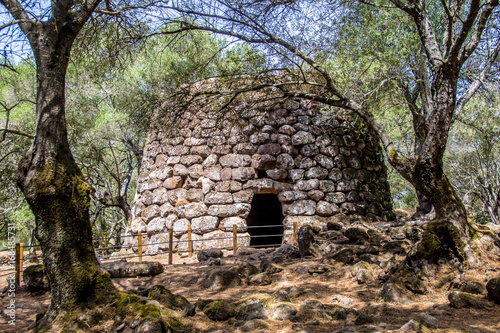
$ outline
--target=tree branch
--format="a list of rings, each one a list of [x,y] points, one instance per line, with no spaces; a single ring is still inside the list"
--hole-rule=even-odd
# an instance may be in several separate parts
[[[34,135],[31,135],[31,134],[16,130],[8,129],[0,129],[0,132],[8,133],[22,136],[26,137],[30,139],[34,139]]]
[[[424,2],[420,3],[421,7],[417,9],[413,6],[405,6],[401,1],[395,0],[390,0],[397,7],[409,14],[415,21],[420,39],[430,63],[434,70],[441,66],[443,63],[443,57],[441,52],[433,29],[426,11]]]
[[[463,95],[459,99],[456,105],[455,112],[453,118],[453,122],[455,121],[463,110],[465,106],[472,97],[482,85],[487,78],[490,73],[492,67],[498,57],[500,50],[500,40],[498,40],[495,47],[488,57],[484,67],[480,74],[474,80]]]
[[[26,35],[28,32],[29,26],[33,24],[34,20],[30,19],[24,9],[21,5],[17,0],[0,0],[0,3],[5,6],[22,30]]]
[[[474,51],[479,43],[483,32],[494,8],[499,5],[499,0],[491,0],[484,5],[485,7],[481,13],[472,36],[468,43],[463,49],[459,57],[458,56],[458,61],[460,65],[464,63]]]

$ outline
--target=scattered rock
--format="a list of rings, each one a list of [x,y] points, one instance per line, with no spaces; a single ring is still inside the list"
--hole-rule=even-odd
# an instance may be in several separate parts
[[[281,272],[283,269],[279,267],[269,260],[267,259],[263,259],[260,264],[260,268],[262,272],[265,272],[269,274],[273,274]]]
[[[305,294],[305,290],[299,287],[294,286],[290,288],[288,292],[291,299],[297,298]]]
[[[487,304],[476,296],[472,294],[467,293],[458,291],[453,291],[448,295],[448,299],[451,307],[458,308],[473,308],[482,309],[487,307]]]
[[[26,267],[23,272],[23,281],[27,288],[29,292],[33,293],[38,292],[44,292],[50,290],[49,282],[44,272],[44,268],[42,264],[38,265],[34,265]]]
[[[350,264],[354,259],[354,253],[352,249],[348,248],[343,248],[333,253],[326,256],[324,256],[324,260],[327,259],[332,259],[335,261],[340,262],[344,264]]]
[[[221,264],[221,258],[210,258],[204,262],[206,265],[211,266],[220,266]]]
[[[204,307],[203,312],[208,318],[214,321],[224,321],[235,316],[235,309],[234,305],[233,305],[228,302],[224,300],[216,300],[218,301],[213,301]]]
[[[191,317],[195,315],[196,313],[196,306],[191,303],[188,303],[181,313],[181,316],[184,317]]]
[[[331,230],[338,231],[342,230],[343,226],[344,225],[340,222],[329,222],[331,221],[327,222],[326,227],[327,230]]]
[[[102,268],[103,268],[109,272],[112,278],[134,277],[141,276],[153,276],[162,273],[164,269],[163,265],[158,262],[135,262],[115,261],[110,262],[105,262],[101,264]]]
[[[284,244],[278,248],[272,255],[270,259],[272,263],[281,263],[292,259],[296,259],[300,258],[300,253],[297,247],[294,246],[290,244]]]
[[[233,271],[237,273],[242,277],[248,277],[259,273],[259,269],[255,266],[247,261],[237,260],[235,264],[231,269]]]
[[[355,325],[363,325],[371,323],[375,322],[374,321],[373,317],[370,316],[362,313],[359,313],[354,322]]]
[[[431,329],[435,329],[439,328],[440,324],[438,319],[429,314],[425,314],[421,319],[420,321],[422,324],[423,325]]]
[[[284,289],[278,289],[273,295],[276,300],[280,302],[290,302],[290,297],[288,292]]]
[[[294,318],[297,314],[297,310],[292,304],[288,303],[281,303],[275,307],[270,311],[270,315],[273,319],[282,321],[286,320],[290,320]]]
[[[394,283],[385,283],[382,287],[380,293],[380,297],[386,302],[401,302],[406,299],[405,294],[408,292],[400,286]]]
[[[460,291],[472,294],[481,294],[484,292],[485,288],[481,283],[473,281],[467,281],[469,282],[465,282],[460,288]]]
[[[319,250],[315,243],[314,235],[318,232],[311,225],[305,224],[299,228],[297,239],[299,250],[300,255],[302,258],[308,256],[315,256],[319,254]]]
[[[500,277],[498,277],[492,279],[487,282],[486,288],[488,292],[488,297],[492,300],[497,304],[500,304]]]
[[[307,268],[307,272],[312,275],[315,274],[316,274],[320,275],[325,273],[330,270],[328,265],[320,264],[316,264],[314,265],[309,265]]]
[[[241,331],[246,332],[251,332],[257,330],[264,330],[268,328],[269,328],[269,326],[264,320],[258,319],[254,319],[252,320],[246,321],[241,327]]]
[[[411,320],[402,326],[401,326],[399,330],[401,333],[420,332],[421,330],[420,328],[422,325],[412,319],[413,320]]]
[[[266,272],[267,273],[261,273],[250,276],[247,280],[247,283],[250,285],[254,285],[261,286],[268,285],[272,283],[272,279],[270,275]]]
[[[266,319],[267,315],[263,305],[260,301],[256,301],[258,302],[247,304],[243,304],[237,307],[236,310],[236,319],[246,321],[254,319]]]
[[[135,333],[161,333],[165,332],[165,329],[163,324],[160,319],[156,320],[145,319],[141,324],[139,324],[135,330]]]
[[[240,277],[237,273],[233,271],[220,270],[208,274],[202,283],[202,287],[209,289],[225,289],[235,287],[241,285],[242,281]]]
[[[221,250],[213,249],[210,249],[206,250],[202,250],[198,252],[197,257],[197,258],[200,263],[204,263],[210,259],[211,258],[222,258],[223,256],[223,254]]]
[[[184,310],[190,302],[184,297],[180,295],[174,295],[172,292],[161,285],[156,285],[145,292],[148,298],[160,302],[160,304],[168,308],[176,310]]]
[[[305,300],[302,304],[300,308],[300,317],[303,319],[308,319],[317,318],[323,320],[330,320],[334,317],[334,312],[338,307],[326,305],[322,304],[319,300]]]
[[[352,243],[362,244],[366,242],[369,238],[368,234],[365,229],[357,227],[350,227],[344,231],[344,236],[348,238]]]
[[[214,301],[212,300],[207,300],[199,299],[195,302],[194,306],[202,312],[205,307],[205,306]]]

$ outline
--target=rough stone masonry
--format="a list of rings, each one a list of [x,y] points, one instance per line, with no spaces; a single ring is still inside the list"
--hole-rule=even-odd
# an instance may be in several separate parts
[[[382,152],[377,139],[369,129],[352,115],[338,110],[321,109],[320,105],[303,100],[294,99],[283,102],[258,106],[240,105],[237,112],[224,114],[212,112],[193,106],[186,108],[173,127],[170,117],[158,115],[146,143],[133,206],[133,215],[128,232],[136,235],[139,230],[145,236],[143,242],[151,255],[168,249],[168,230],[173,229],[175,250],[187,251],[187,229],[191,225],[194,250],[210,248],[231,248],[233,224],[237,226],[239,246],[248,246],[251,240],[247,222],[255,196],[262,194],[274,194],[279,202],[281,218],[276,223],[283,223],[283,243],[291,242],[293,222],[323,225],[340,214],[367,220],[387,219],[392,217],[392,204]],[[134,237],[130,245],[135,247],[137,241]]]

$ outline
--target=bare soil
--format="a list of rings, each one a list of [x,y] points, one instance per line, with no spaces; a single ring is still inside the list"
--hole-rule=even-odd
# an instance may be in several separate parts
[[[244,256],[237,256],[225,251],[221,266],[215,267],[198,263],[195,256],[187,259],[174,255],[174,265],[167,265],[167,258],[161,256],[149,257],[148,260],[159,261],[165,265],[165,271],[161,274],[151,277],[113,279],[115,286],[122,290],[137,290],[161,284],[173,292],[183,296],[193,303],[200,299],[224,299],[230,302],[235,302],[252,293],[272,293],[282,288],[296,286],[305,289],[304,294],[291,301],[298,310],[305,300],[317,300],[325,304],[330,304],[353,308],[374,318],[374,323],[356,327],[356,332],[400,332],[399,328],[412,319],[418,322],[424,314],[430,314],[439,320],[441,328],[432,332],[473,332],[496,333],[500,332],[500,306],[488,300],[486,292],[479,296],[488,304],[486,309],[469,308],[459,309],[451,308],[447,297],[450,291],[466,281],[476,281],[485,285],[489,279],[500,276],[500,259],[498,255],[486,252],[481,253],[482,266],[476,269],[462,272],[446,264],[433,268],[425,282],[429,292],[424,295],[411,294],[404,302],[384,302],[379,295],[383,282],[378,280],[371,283],[359,284],[351,273],[352,266],[335,265],[327,274],[310,275],[301,268],[320,262],[314,259],[296,259],[280,265],[284,270],[276,275],[272,284],[265,286],[251,286],[247,285],[222,291],[213,291],[204,289],[201,282],[209,272],[224,268],[229,269],[237,259],[246,260],[259,267],[260,258],[268,256],[271,250],[261,249]],[[22,287],[16,291],[15,299],[16,309],[16,326],[8,325],[5,313],[11,299],[5,292],[0,295],[0,332],[26,332],[30,326],[34,324],[36,314],[42,312],[48,307],[51,294],[31,295]],[[321,320],[301,322],[279,321],[268,318],[269,328],[260,332],[332,332],[338,329],[349,327],[354,328],[353,319],[334,321]],[[202,332],[238,332],[234,318],[220,323],[211,321],[199,310],[192,321],[197,329]],[[2,278],[0,289],[6,287],[6,281]]]

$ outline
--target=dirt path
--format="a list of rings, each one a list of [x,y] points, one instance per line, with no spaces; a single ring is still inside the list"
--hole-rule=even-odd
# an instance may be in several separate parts
[[[305,268],[319,261],[310,259],[293,261],[281,266],[285,269],[275,277],[273,284],[265,286],[243,286],[222,291],[211,291],[202,288],[201,282],[208,273],[216,269],[229,269],[237,258],[227,252],[222,261],[223,265],[218,267],[207,266],[197,263],[194,258],[173,258],[176,265],[166,266],[162,274],[152,277],[113,279],[117,288],[125,290],[138,290],[160,284],[194,303],[199,299],[225,299],[233,303],[252,293],[272,293],[279,289],[294,286],[303,288],[305,293],[291,302],[298,308],[307,300],[317,300],[325,304],[339,305],[353,308],[374,318],[376,322],[367,326],[372,331],[395,332],[411,319],[418,320],[425,314],[430,314],[439,320],[442,327],[452,332],[465,332],[496,333],[500,332],[500,306],[490,302],[490,307],[486,309],[455,309],[450,307],[447,299],[449,283],[445,284],[440,288],[434,288],[425,295],[414,295],[404,303],[386,303],[379,298],[381,282],[358,284],[346,266],[335,266],[331,272],[315,276],[303,272]],[[2,312],[0,320],[0,332],[25,332],[34,322],[36,314],[44,311],[50,301],[48,293],[32,297],[22,288],[16,294],[16,326],[7,325],[5,314],[10,298],[3,293],[0,305]],[[265,321],[271,326],[263,332],[298,332],[302,330],[309,332],[331,332],[341,328],[354,326],[352,320],[330,321],[293,322],[268,319]],[[203,332],[236,332],[235,320],[218,323],[212,322],[202,313],[197,313],[194,318],[195,326]],[[470,277],[484,284],[487,277],[500,274],[500,262],[488,264],[474,272],[468,273]],[[267,255],[263,249],[243,258],[258,267],[261,258]],[[443,268],[440,273],[443,277],[453,271]],[[150,259],[158,260],[166,265],[166,258],[155,257]],[[429,285],[437,285],[437,281],[427,281]],[[0,289],[5,285],[5,281],[0,281]]]

